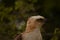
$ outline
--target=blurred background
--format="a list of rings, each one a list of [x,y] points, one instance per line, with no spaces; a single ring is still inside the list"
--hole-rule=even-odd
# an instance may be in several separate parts
[[[25,30],[26,22],[29,17],[35,15],[40,15],[44,16],[47,20],[46,24],[42,27],[44,28],[41,28],[41,32],[43,36],[43,39],[46,40],[60,40],[60,0],[0,0],[0,40],[13,40],[16,35],[19,34]]]

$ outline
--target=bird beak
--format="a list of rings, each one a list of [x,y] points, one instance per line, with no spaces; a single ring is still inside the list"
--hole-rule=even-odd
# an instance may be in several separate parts
[[[44,22],[48,21],[46,20],[48,19],[44,19]]]

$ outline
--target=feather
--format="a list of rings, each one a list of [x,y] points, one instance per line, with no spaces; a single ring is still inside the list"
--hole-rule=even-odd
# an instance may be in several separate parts
[[[18,35],[13,39],[16,40],[22,40],[22,34],[20,34]]]

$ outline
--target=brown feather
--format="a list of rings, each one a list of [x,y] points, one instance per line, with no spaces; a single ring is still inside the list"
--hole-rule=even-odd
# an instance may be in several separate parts
[[[13,39],[16,40],[22,40],[22,34],[20,34],[18,35]]]

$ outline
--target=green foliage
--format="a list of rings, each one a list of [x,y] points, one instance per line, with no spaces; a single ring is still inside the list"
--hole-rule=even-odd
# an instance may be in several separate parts
[[[14,4],[15,0],[2,0],[2,4],[3,3],[5,7],[13,6],[15,3]]]
[[[53,35],[54,35],[51,40],[58,40],[59,39],[58,36],[60,36],[60,32],[59,28],[56,28]]]

